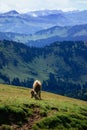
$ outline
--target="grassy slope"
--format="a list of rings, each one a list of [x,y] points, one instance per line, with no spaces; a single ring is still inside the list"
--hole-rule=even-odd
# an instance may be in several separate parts
[[[30,89],[20,87],[16,87],[7,85],[0,84],[0,128],[3,129],[20,129],[22,128],[27,130],[28,128],[37,130],[40,129],[53,129],[72,130],[83,130],[87,129],[87,102],[70,98],[57,95],[51,93],[43,92],[42,93],[42,100],[38,101],[30,98]]]

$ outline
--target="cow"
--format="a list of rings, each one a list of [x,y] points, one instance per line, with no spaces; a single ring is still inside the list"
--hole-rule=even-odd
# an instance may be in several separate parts
[[[35,97],[33,98],[37,99],[41,99],[41,94],[42,84],[39,80],[35,80],[33,84],[33,89],[31,91],[31,98]]]

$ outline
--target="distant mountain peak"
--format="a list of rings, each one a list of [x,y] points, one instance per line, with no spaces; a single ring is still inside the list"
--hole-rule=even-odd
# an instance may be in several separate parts
[[[8,15],[15,15],[19,14],[16,10],[13,10],[9,11],[3,14]]]

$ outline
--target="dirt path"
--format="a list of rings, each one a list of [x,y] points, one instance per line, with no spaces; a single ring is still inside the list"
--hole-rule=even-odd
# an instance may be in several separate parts
[[[39,108],[35,108],[32,116],[29,118],[28,123],[23,126],[23,130],[27,130],[28,127],[29,130],[32,130],[32,126],[39,120],[41,119],[40,112]],[[24,129],[25,127],[26,129]]]
[[[38,121],[41,119],[40,113],[40,109],[38,108],[34,108],[33,113],[33,115],[29,117],[28,122],[22,125],[22,127],[19,127],[15,125],[12,126],[13,130],[33,130],[32,126]]]

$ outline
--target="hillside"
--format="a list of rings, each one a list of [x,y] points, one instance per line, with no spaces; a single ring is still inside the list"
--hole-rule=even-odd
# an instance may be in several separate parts
[[[33,129],[31,130],[45,129],[43,130],[49,129],[56,130],[54,129],[61,130],[59,129],[66,130],[86,130],[87,128],[87,102],[75,99],[53,94],[52,93],[42,92],[42,100],[38,100],[32,99],[30,97],[30,89],[21,87],[12,86],[0,84],[0,128],[1,130],[5,129],[14,130],[20,130],[22,129],[29,130]]]
[[[87,24],[87,10],[81,11],[76,11],[66,12],[55,10],[47,10],[35,11],[22,14],[17,12],[18,11],[13,10],[5,13],[0,13],[0,32],[9,32],[13,33],[28,34],[28,35],[44,29],[50,28],[54,26],[71,26],[76,25]]]
[[[59,94],[68,96],[78,98],[85,100],[87,100],[87,43],[85,42],[57,42],[43,48],[28,47],[23,44],[10,41],[0,41],[0,83],[6,83],[16,85],[21,85],[27,87],[32,87],[32,84],[35,79],[39,79],[42,81],[43,85],[43,90],[53,92]]]
[[[49,45],[54,42],[59,41],[87,41],[87,24],[83,24],[83,25],[66,26],[60,27],[62,26],[54,26],[50,28],[41,30],[35,33],[30,35],[28,34],[13,33],[11,32],[0,32],[0,38],[1,40],[5,39],[6,40],[20,42],[21,44],[21,42],[29,46],[39,47],[43,47],[47,45]]]
[[[37,32],[34,34],[27,37],[27,36],[23,38],[22,39],[23,42],[29,46],[43,47],[47,45],[49,45],[54,42],[59,41],[87,41],[87,24],[85,24],[81,25],[67,26],[60,27],[62,26],[54,26],[51,28],[43,30],[41,30],[38,32]],[[20,42],[21,37],[18,37],[20,38],[16,40],[19,40]],[[27,41],[24,40],[26,39]]]

